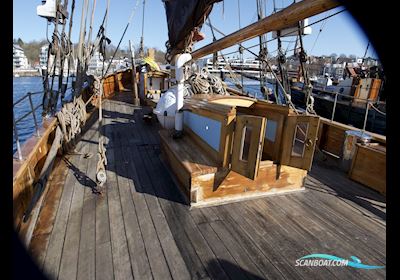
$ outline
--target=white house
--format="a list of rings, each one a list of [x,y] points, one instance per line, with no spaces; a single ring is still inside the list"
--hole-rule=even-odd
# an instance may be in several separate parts
[[[27,57],[26,57],[22,48],[18,45],[14,44],[13,47],[13,68],[18,69],[26,69],[30,68]]]
[[[48,47],[50,46],[46,45],[43,45],[45,46],[42,46],[40,50],[39,59],[40,67],[42,68],[46,68],[47,66]]]
[[[89,62],[88,67],[88,73],[98,75],[100,75],[102,71],[103,65],[103,59],[104,61],[102,54],[97,51],[96,50]],[[104,62],[104,72],[109,64],[106,62]]]

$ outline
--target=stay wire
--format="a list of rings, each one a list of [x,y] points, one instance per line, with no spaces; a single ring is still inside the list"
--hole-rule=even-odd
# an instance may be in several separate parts
[[[126,26],[120,39],[116,49],[113,54],[112,58],[109,64],[108,65],[106,70],[102,77],[102,79],[107,75],[108,71],[109,70],[116,53],[117,53],[118,50],[123,39],[128,28],[130,24],[134,14],[138,6],[139,2],[139,0],[137,0],[135,5],[128,20],[128,22]]]

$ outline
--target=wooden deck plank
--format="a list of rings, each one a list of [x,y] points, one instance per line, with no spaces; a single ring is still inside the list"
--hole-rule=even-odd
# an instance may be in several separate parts
[[[156,156],[146,152],[150,149],[149,148],[143,147],[139,147],[138,152],[135,147],[132,153],[140,155],[141,165],[145,167],[143,174],[147,174],[147,176],[143,176],[141,187],[143,191],[149,194],[144,196],[146,201],[161,244],[171,275],[175,279],[186,279],[190,278],[190,274],[180,253],[176,245],[156,195],[154,189],[155,178],[154,173],[149,170],[152,168],[148,158]],[[130,132],[137,131],[145,132],[147,129],[142,127],[140,122],[136,122],[136,129],[129,130]],[[143,137],[151,138],[151,135],[147,134]],[[129,113],[129,108],[124,107],[128,110],[123,113]],[[129,145],[129,143],[121,143],[124,145]],[[157,141],[154,137],[152,141]],[[138,161],[139,157],[137,157]]]
[[[87,186],[83,185],[85,182],[80,182],[76,179],[75,183],[72,187],[74,188],[69,218],[67,226],[63,252],[62,253],[59,275],[59,279],[74,279],[77,275],[80,235],[75,233],[80,231],[82,219],[82,209],[84,197],[84,190]],[[68,161],[69,168],[73,169],[74,173],[74,176],[81,176],[80,172],[86,174],[89,164],[89,159],[82,159],[82,155],[78,156],[72,156],[77,165],[73,165],[72,161]],[[84,145],[81,153],[87,153],[90,147],[89,145]],[[90,129],[89,131],[92,137],[94,134]]]
[[[127,187],[118,184],[115,171],[107,170],[107,187],[110,224],[111,237],[112,253],[114,272],[115,279],[133,279],[133,277],[127,243],[122,208],[120,198],[119,188]],[[114,154],[116,149],[114,147],[109,154],[109,164],[111,169],[115,170],[115,158]]]
[[[255,278],[259,277],[263,278],[265,276],[269,279],[280,279],[284,276],[272,265],[268,265],[268,268],[264,269],[266,267],[258,260],[251,257],[256,256],[260,257],[260,252],[256,252],[254,245],[235,238],[238,234],[236,228],[234,233],[230,232],[225,222],[216,215],[213,209],[203,208],[200,210],[204,217],[211,218],[209,222],[212,228],[216,233],[220,239],[225,245],[228,250],[235,259],[242,269],[246,271],[248,275],[248,278]],[[245,249],[250,247],[250,250]],[[229,227],[232,228],[231,224]],[[266,258],[262,256],[263,259]]]
[[[288,209],[292,203],[292,200],[286,201],[288,204],[281,203],[277,204],[270,200],[266,201],[255,200],[253,206],[265,213],[270,213],[273,206],[274,215],[270,215],[269,218],[273,224],[282,229],[282,231],[287,231],[290,235],[290,239],[295,240],[298,244],[302,244],[306,249],[306,253],[297,254],[291,257],[291,259],[294,265],[295,260],[307,254],[320,253],[330,253],[339,255],[345,251],[337,241],[330,237],[329,240],[336,243],[328,242],[324,242],[324,238],[318,239],[319,232],[312,228],[311,232],[307,231],[302,228],[297,226],[296,222],[306,222],[309,217],[306,214],[294,216],[295,218],[291,219],[286,215],[284,210]],[[326,275],[322,278],[329,279],[359,279],[359,272],[354,273],[347,270],[339,270],[335,267],[331,268],[327,267],[315,270],[321,277],[324,273]],[[285,205],[285,207],[279,207],[279,205]],[[327,229],[321,229],[322,233]]]
[[[384,265],[381,258],[377,258],[376,254],[370,252],[364,244],[360,244],[355,233],[348,233],[342,232],[342,229],[338,230],[339,225],[335,217],[326,217],[320,218],[316,216],[317,211],[311,212],[305,211],[302,203],[296,203],[296,194],[288,197],[280,197],[273,201],[256,201],[257,205],[269,211],[278,207],[278,205],[288,205],[288,207],[281,208],[281,211],[285,213],[284,215],[274,215],[274,217],[282,223],[290,224],[296,231],[300,232],[298,240],[305,244],[308,248],[314,252],[325,250],[323,253],[335,255],[348,259],[351,255],[355,255],[361,259],[366,264],[371,263],[375,265]],[[370,271],[364,270],[339,270],[335,267],[329,270],[340,278],[353,279],[378,279],[383,278],[384,270],[374,270]],[[320,230],[314,230],[317,226]]]
[[[83,188],[72,173],[68,171],[57,208],[45,199],[44,209],[49,205],[55,217],[53,230],[44,229],[48,240],[47,251],[40,253],[45,271],[58,278],[101,279],[166,279],[307,279],[312,278],[345,279],[376,279],[385,278],[387,270],[364,271],[348,268],[337,268],[295,267],[295,259],[310,253],[333,253],[345,258],[355,255],[367,264],[386,265],[385,201],[369,190],[358,190],[359,184],[347,181],[347,177],[333,178],[336,172],[316,163],[306,181],[307,192],[190,210],[161,158],[158,132],[159,124],[154,120],[147,124],[142,118],[150,109],[141,109],[121,101],[105,100],[104,134],[107,146],[107,180],[102,196],[94,194],[89,187]],[[91,132],[84,135],[78,147],[85,146],[94,156],[87,161],[75,156],[71,160],[82,173],[86,173],[87,185],[93,186],[97,161],[97,137],[88,137],[97,130],[97,123],[91,125]]]
[[[147,254],[142,235],[138,222],[135,208],[133,204],[131,189],[134,188],[133,183],[129,180],[120,175],[128,173],[122,170],[128,167],[119,165],[116,171],[120,174],[118,177],[118,184],[122,186],[126,185],[128,187],[124,188],[124,187],[120,189],[120,195],[127,239],[130,258],[131,265],[133,274],[136,279],[151,279],[152,275]]]
[[[183,227],[190,241],[207,272],[212,279],[229,279],[229,278],[223,269],[218,261],[216,261],[217,258],[207,243],[204,237],[200,232],[188,211],[188,207],[182,204],[176,203],[173,208],[174,213],[177,217],[180,222],[180,226]],[[163,182],[167,189],[170,188],[178,188],[172,182],[168,182],[168,179]],[[180,242],[177,239],[176,242]]]
[[[385,243],[380,240],[381,239],[376,239],[376,235],[367,228],[369,227],[361,228],[355,225],[350,221],[349,222],[348,216],[341,215],[337,215],[336,208],[333,209],[328,207],[319,201],[315,201],[315,200],[312,194],[308,196],[301,196],[297,197],[299,201],[294,201],[293,204],[297,204],[300,206],[318,206],[312,214],[314,214],[313,220],[319,220],[328,223],[327,228],[330,222],[332,224],[331,227],[332,231],[336,234],[342,236],[343,240],[350,240],[353,236],[357,238],[350,242],[355,245],[361,246],[364,248],[368,255],[375,255],[378,257],[384,257],[386,253]],[[371,240],[376,240],[372,243]],[[340,227],[340,230],[336,230]]]
[[[151,177],[155,179],[154,185],[155,193],[159,198],[159,201],[165,217],[180,253],[191,275],[190,279],[209,279],[208,274],[203,264],[196,251],[195,247],[189,237],[187,231],[182,225],[182,221],[176,214],[174,209],[176,203],[181,203],[184,201],[177,192],[166,191],[163,189],[165,182],[164,176]],[[159,163],[158,158],[154,157],[149,157],[153,167],[147,170],[151,171],[160,170],[159,167],[163,168]]]
[[[202,229],[203,237],[204,235],[215,253],[214,248],[219,249],[219,254],[226,255],[226,252],[230,255],[219,258],[222,262],[222,265],[226,271],[233,270],[229,268],[234,264],[240,269],[239,273],[236,275],[250,279],[257,279],[262,276],[262,272],[258,268],[251,260],[241,247],[224,227],[222,220],[217,217],[214,212],[206,208],[200,209],[192,209],[191,214],[200,229]],[[212,240],[214,240],[214,245],[211,244]],[[238,276],[229,276],[233,278]],[[223,248],[219,248],[222,244]],[[225,266],[229,266],[226,269]],[[208,232],[208,234],[204,233]]]
[[[54,224],[62,193],[68,171],[63,160],[57,160],[55,164],[55,168],[51,175],[47,186],[49,189],[44,198],[42,208],[39,215],[37,223],[33,232],[31,242],[29,245],[29,251],[36,263],[39,269],[43,270],[44,261],[48,245]]]
[[[65,183],[63,193],[61,197],[59,207],[50,239],[43,267],[45,274],[52,278],[56,278],[58,277],[61,260],[65,237],[68,220],[70,213],[71,203],[74,190],[74,186],[76,179],[74,175],[74,171],[71,169],[69,169]],[[81,141],[77,143],[76,148],[77,151],[81,151],[83,146],[83,142]],[[77,160],[73,157],[72,163],[77,165]]]
[[[354,229],[358,230],[371,237],[378,237],[380,238],[376,241],[380,243],[380,247],[384,248],[385,238],[386,234],[385,227],[382,223],[376,221],[377,219],[381,220],[381,218],[375,216],[365,208],[354,207],[344,199],[333,189],[326,190],[326,186],[318,180],[314,178],[311,178],[306,181],[307,189],[311,190],[306,198],[310,198],[317,203],[332,215],[351,224]],[[383,242],[379,241],[383,239]]]
[[[158,153],[158,157],[150,156],[149,157],[152,161],[154,172],[158,172],[159,176],[155,177],[155,186],[156,194],[160,197],[159,201],[165,201],[165,199],[176,203],[171,203],[171,207],[167,208],[167,205],[163,204],[164,208],[164,212],[167,218],[170,228],[176,229],[178,226],[183,229],[185,234],[180,232],[181,235],[186,236],[195,251],[196,255],[190,255],[190,252],[186,252],[186,244],[181,242],[187,239],[179,239],[175,238],[178,248],[183,248],[186,257],[185,262],[189,264],[191,260],[198,258],[201,262],[202,266],[197,265],[196,271],[192,266],[193,271],[191,271],[192,277],[196,278],[203,274],[204,274],[203,266],[212,279],[228,279],[227,273],[225,273],[213,252],[209,247],[206,241],[199,231],[188,210],[188,207],[182,204],[184,202],[178,191],[177,187],[173,182],[169,174],[159,160],[159,151]],[[154,135],[147,134],[148,138],[154,137]],[[179,221],[177,226],[174,225],[176,220]],[[162,180],[157,180],[158,178],[162,178]],[[193,248],[189,246],[188,248]]]
[[[225,230],[234,238],[234,242],[236,242],[243,250],[242,252],[247,254],[267,279],[283,279],[287,278],[274,264],[275,261],[273,259],[269,259],[268,255],[264,255],[263,251],[259,247],[248,234],[243,228],[232,222],[231,218],[227,219],[222,218],[223,214],[220,207],[214,206],[216,207],[212,207],[201,209],[202,212],[207,214],[208,217],[212,217],[212,221],[221,221],[224,225]]]
[[[317,179],[320,187],[322,182],[323,190],[336,194],[343,199],[339,200],[335,200],[335,202],[341,203],[346,209],[357,210],[365,214],[370,219],[373,221],[374,226],[380,226],[380,230],[386,226],[386,198],[382,195],[356,182],[351,180],[342,172],[336,168],[334,168],[327,166],[320,162],[316,162],[309,176],[310,179]],[[365,218],[360,221],[365,222]]]
[[[113,279],[114,275],[113,258],[112,253],[111,242],[110,223],[108,202],[109,198],[109,189],[113,187],[109,182],[106,182],[103,187],[102,195],[95,195],[95,273],[96,279]],[[96,141],[93,146],[94,151],[93,162],[88,175],[95,183],[96,169],[98,159],[97,155],[98,147],[98,142]],[[109,142],[110,140],[112,131],[103,126],[100,131]],[[105,109],[112,110],[113,104],[107,100],[105,100],[103,105]],[[104,119],[102,124],[106,124],[112,121]],[[110,159],[111,163],[113,160],[111,157]],[[106,166],[106,170],[108,170],[108,166]],[[107,158],[109,156],[106,152]]]
[[[82,209],[81,228],[79,233],[80,235],[80,241],[78,257],[77,279],[95,279],[96,273],[96,203],[97,195],[92,192],[92,187],[94,187],[94,178],[93,165],[95,165],[96,153],[96,145],[86,140],[85,145],[89,146],[89,152],[93,156],[89,159],[87,175],[86,173],[87,186],[84,190],[84,197]],[[97,131],[98,125],[96,121],[92,127],[92,128],[95,133],[95,138],[98,137]]]
[[[234,204],[219,206],[218,210],[223,219],[229,221],[231,225],[236,225],[244,230],[247,235],[253,242],[254,246],[258,247],[275,267],[284,275],[284,278],[291,279],[310,279],[304,276],[304,269],[296,269],[287,259],[287,257],[293,254],[293,250],[288,250],[291,252],[284,253],[289,249],[285,248],[280,248],[278,242],[283,240],[271,240],[270,231],[261,233],[254,228],[254,217],[244,211],[244,203],[232,203]]]
[[[171,275],[175,279],[186,279],[190,278],[190,274],[182,257],[175,243],[174,237],[173,237],[166,220],[163,212],[155,195],[150,180],[146,183],[148,183],[150,187],[149,191],[151,195],[146,196],[146,200],[151,213],[154,224],[168,265]],[[149,167],[146,159],[147,155],[144,150],[139,153],[146,169]],[[147,177],[148,179],[151,177]]]
[[[122,149],[116,147],[124,147],[118,133],[113,142],[114,148],[108,151],[115,153],[115,157],[119,159],[120,164],[112,166],[117,175],[116,177],[119,190],[123,221],[124,222],[127,244],[127,248],[129,251],[130,260],[133,276],[138,279],[151,279],[152,276],[150,267],[142,236],[139,227],[135,208],[133,203],[131,191],[133,187],[133,182],[127,178],[129,178],[127,170],[128,161],[124,156],[128,151],[126,147]]]
[[[232,256],[230,251],[226,248],[223,241],[225,237],[221,239],[212,228],[212,224],[219,223],[216,221],[210,223],[206,222],[198,222],[195,217],[202,214],[200,209],[192,209],[191,214],[194,219],[195,220],[200,231],[203,236],[216,256],[220,264],[230,279],[256,279],[251,275],[247,269],[242,269],[242,267],[237,263],[236,259]],[[255,267],[255,271],[252,271],[252,273],[259,273]]]
[[[139,224],[142,234],[152,273],[153,277],[157,279],[167,279],[171,278],[170,272],[159,240],[146,203],[146,202],[143,196],[146,195],[138,192],[134,195],[135,208],[137,212]],[[143,183],[139,180],[134,186],[139,189],[139,187],[137,187]]]
[[[82,213],[82,224],[80,232],[80,244],[78,258],[78,266],[77,279],[95,279],[95,262],[96,238],[95,234],[96,230],[96,221],[95,198],[92,193],[90,189],[86,188],[84,191],[84,200]]]
[[[313,253],[300,242],[299,243],[295,233],[288,224],[282,226],[274,220],[276,215],[279,215],[279,208],[274,210],[274,215],[268,215],[268,212],[256,206],[255,204],[257,200],[247,202],[244,206],[239,208],[239,211],[248,217],[248,219],[252,221],[252,226],[257,233],[263,236],[265,241],[269,243],[274,248],[280,251],[282,258],[286,259],[288,264],[286,264],[294,267],[295,261],[297,258]],[[295,267],[296,271],[300,272],[304,278],[318,278],[319,276],[326,279],[334,279],[334,276],[330,272],[323,269],[316,271],[311,267]]]
[[[117,129],[117,131],[113,130],[110,136],[112,136],[112,141],[114,148],[109,150],[108,156],[107,177],[107,188],[111,237],[112,252],[114,272],[114,279],[133,279],[133,273],[131,267],[130,257],[129,253],[124,221],[124,216],[121,203],[120,190],[124,188],[130,188],[127,184],[123,185],[116,179],[118,178],[117,167],[121,162],[121,150],[124,149],[119,140],[122,136]],[[117,118],[116,121],[121,121],[121,118]]]
[[[166,279],[171,278],[171,276],[157,233],[145,198],[146,194],[141,186],[144,184],[143,179],[145,173],[142,166],[138,161],[138,151],[133,150],[129,153],[132,164],[131,163],[129,172],[134,175],[134,186],[136,190],[132,195],[138,219],[139,224],[144,242],[153,277],[157,279]]]

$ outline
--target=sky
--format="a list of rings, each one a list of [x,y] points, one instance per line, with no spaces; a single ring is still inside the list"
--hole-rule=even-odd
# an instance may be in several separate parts
[[[313,55],[329,55],[333,53],[350,55],[363,56],[368,43],[368,39],[362,30],[354,20],[348,11],[340,14],[312,26],[312,34],[303,37],[304,46],[307,53]],[[140,43],[142,24],[143,0],[110,0],[110,6],[106,34],[111,40],[113,45],[117,45],[132,12],[134,12],[132,20],[121,44],[121,48],[128,49],[130,39],[134,45]],[[218,29],[226,34],[229,34],[252,23],[257,21],[256,6],[256,0],[225,0],[215,4],[210,15],[211,22]],[[24,41],[40,40],[46,38],[46,19],[37,16],[36,7],[41,4],[41,0],[13,0],[13,35],[15,39],[20,38]],[[167,23],[164,5],[161,0],[146,0],[145,7],[144,30],[144,46],[153,47],[165,51],[165,43],[168,39]],[[73,20],[72,39],[74,43],[78,43],[83,0],[76,0]],[[104,15],[108,0],[96,0],[92,40],[96,35]],[[205,23],[201,30],[207,37],[202,41],[195,44],[195,50],[212,42],[212,35],[209,27]],[[339,7],[308,19],[310,24],[345,8]],[[279,8],[288,6],[294,0],[275,0],[275,4]],[[291,50],[295,44],[286,42],[293,41],[294,37],[284,38],[283,48]],[[273,51],[277,49],[276,40],[268,44],[268,50],[274,55]],[[271,14],[273,10],[273,1],[267,1],[266,14]],[[247,47],[258,43],[258,39],[256,38],[242,44]],[[224,54],[239,50],[237,45],[222,51]],[[371,45],[368,50],[367,56],[378,57]],[[89,13],[91,13],[93,0],[89,0]],[[48,29],[50,39],[53,28],[53,24]],[[72,0],[69,0],[68,12],[70,12]],[[244,57],[252,57],[250,53],[245,52]],[[90,22],[90,14],[87,19],[87,29]],[[258,49],[253,47],[252,51],[258,53]],[[217,32],[216,34],[217,39],[222,37]],[[266,37],[271,40],[271,32]],[[238,56],[237,52],[229,56]],[[288,55],[293,54],[288,51]]]

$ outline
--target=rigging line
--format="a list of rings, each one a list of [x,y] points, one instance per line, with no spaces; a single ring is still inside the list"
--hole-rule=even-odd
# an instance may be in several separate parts
[[[113,54],[111,61],[110,61],[106,70],[102,77],[102,79],[104,78],[108,71],[111,65],[114,58],[115,58],[115,54],[116,54],[123,39],[128,28],[130,24],[134,14],[138,6],[139,2],[139,0],[137,0],[135,5],[132,11],[127,24],[125,28],[118,44]]]
[[[381,111],[377,108],[371,103],[370,104],[371,106],[374,110],[383,115],[386,116],[386,113],[385,113]]]
[[[89,55],[91,57],[92,57],[96,47],[101,47],[99,46],[102,42],[102,38],[106,37],[105,36],[105,31],[106,19],[108,16],[109,2],[107,2],[107,7],[103,17],[102,23],[100,25],[99,30],[95,39]]]
[[[364,54],[361,64],[361,68],[363,65],[367,54],[370,44],[369,40]]]
[[[57,60],[60,56],[60,41],[58,37],[56,35],[58,32],[58,25],[59,21],[60,13],[57,8],[56,12],[55,25],[52,38],[51,52],[54,47],[56,49],[56,53],[54,55],[54,62],[53,73],[51,83],[50,91],[51,95],[50,99],[52,100],[53,98],[53,90],[55,75],[57,63]],[[56,3],[57,7],[60,3],[60,0],[58,0]],[[53,42],[55,43],[56,47],[53,46]],[[50,105],[49,109],[52,109]]]
[[[107,6],[105,15],[103,20],[104,26],[104,30],[103,33],[105,37],[106,35],[107,25],[108,19],[108,15],[110,0],[107,0]],[[104,77],[104,70],[106,58],[106,53],[105,48],[106,50],[106,46],[105,44],[104,51],[104,55],[102,65],[102,77]]]
[[[264,61],[271,72],[275,78],[277,84],[281,87],[284,92],[284,96],[286,100],[287,104],[293,108],[296,114],[298,114],[297,110],[294,105],[288,97],[286,92],[283,86],[280,82],[278,78],[274,72],[272,68],[268,62],[267,59],[262,58],[258,55],[251,51],[247,48],[243,46],[239,43],[240,46],[245,50],[246,50],[252,54],[260,60]],[[229,65],[231,64],[227,63],[224,56],[222,56],[223,58],[227,65],[229,64]],[[278,98],[276,93],[275,96],[275,97],[278,103]],[[217,29],[215,30],[221,33],[224,37],[225,35],[220,31],[218,31]],[[222,54],[222,52],[220,50],[221,56]],[[212,25],[211,28],[213,28]]]
[[[297,41],[297,37],[295,40],[289,41],[285,51],[285,56],[288,52],[288,48],[289,50],[290,45]],[[295,48],[296,50],[296,47]]]
[[[302,27],[300,28],[303,29],[307,27],[312,26],[327,19],[346,11],[346,9],[341,10],[333,14],[321,19],[309,24]],[[226,35],[214,26],[213,25],[214,30],[221,34],[222,36],[226,36]],[[260,45],[259,43],[248,47],[245,48],[250,49],[256,47],[257,47]],[[265,42],[266,43],[272,42],[273,41],[278,39],[276,38],[272,38],[274,39],[270,39]],[[290,32],[285,35],[287,35],[298,32],[297,28],[295,31]],[[239,51],[234,51],[226,54],[225,55],[236,53]],[[242,43],[237,44],[240,46],[241,44]],[[208,24],[207,21],[206,24]],[[288,51],[293,51],[291,50],[290,50]]]
[[[77,62],[76,77],[76,81],[74,95],[75,97],[79,95],[81,89],[83,76],[82,78],[83,72],[82,66],[83,58],[83,49],[85,34],[85,14],[88,8],[88,0],[84,0],[84,2],[82,6],[82,10],[80,28],[79,40],[77,54]]]
[[[305,29],[307,27],[312,26],[327,19],[339,14],[347,10],[345,9],[342,10],[337,12],[331,15],[321,19],[309,24],[302,27],[299,29]],[[291,32],[285,33],[285,35],[288,35],[293,34],[298,32],[297,28],[296,30]],[[277,40],[277,38],[273,38],[268,40],[267,39],[266,43],[273,42],[271,41]],[[256,47],[254,46],[259,46],[259,44],[256,44],[256,45],[248,47],[249,48]]]
[[[144,56],[144,24],[145,8],[145,2],[147,1],[143,0],[143,4],[142,17],[142,27],[141,38],[139,52],[140,57],[143,58]]]
[[[145,8],[145,2],[147,1],[143,0],[143,4],[142,19],[142,30],[141,37],[143,37],[144,33],[144,22]]]
[[[261,58],[260,56],[246,48],[243,48],[252,54],[259,59],[264,61],[272,74],[275,78],[276,82],[280,86],[284,93],[284,96],[286,100],[287,104],[293,108],[296,114],[298,114],[297,110],[292,102],[289,97],[290,97],[287,93],[284,87],[279,80],[269,63],[267,59]],[[276,100],[278,100],[277,97],[276,95]]]
[[[107,0],[107,6],[105,15],[103,20],[103,24],[102,24],[104,27],[104,34],[106,34],[106,30],[108,21],[108,15],[110,3],[110,0]]]
[[[233,71],[231,67],[231,65],[225,58],[225,57],[221,50],[220,52],[221,56],[223,59],[233,80],[235,80],[234,83],[234,84],[238,89],[242,89],[243,87],[238,80],[236,75]],[[211,30],[213,38],[214,42],[216,38],[215,37],[214,28],[212,24],[211,23],[210,17],[208,17],[208,22],[207,24]],[[218,58],[218,54],[217,52],[216,58]]]
[[[240,0],[237,0],[238,6],[238,19],[239,29],[241,29],[241,23],[240,6]],[[242,63],[241,72],[242,74],[243,72],[243,62],[244,64],[243,55],[243,50],[241,44],[239,47],[240,58]],[[244,93],[244,89],[243,85],[244,83],[243,79],[243,75],[241,75],[241,83],[242,93]]]
[[[93,27],[94,17],[96,5],[96,0],[93,1],[92,9],[91,20],[89,28],[89,32],[87,42],[86,59],[89,60],[90,54],[93,53],[89,50],[91,50],[91,45],[90,47],[91,41],[92,31]],[[87,61],[86,66],[88,63]]]
[[[68,58],[68,66],[66,84],[68,85],[69,76],[71,63],[71,57],[73,62],[73,57],[72,53],[73,49],[73,45],[71,50],[71,37],[73,21],[73,18],[75,6],[75,0],[72,0],[71,9],[71,16],[69,24],[68,39],[68,43],[67,41],[70,51]]]
[[[54,111],[56,108],[58,100],[58,96],[60,95],[60,101],[62,101],[64,97],[63,87],[64,73],[64,69],[66,58],[66,50],[69,54],[69,43],[66,39],[65,30],[67,25],[66,20],[63,15],[62,18],[62,25],[63,25],[61,34],[60,35],[59,49],[60,57],[60,64],[58,88],[57,94],[55,99],[56,101],[54,107]],[[64,0],[64,7],[67,8],[68,6],[68,0]]]
[[[325,19],[322,23],[316,38],[310,51],[311,54],[316,44],[323,29],[324,28],[327,21],[327,19]]]
[[[209,27],[211,31],[213,39],[214,42],[216,39],[214,31],[214,29],[211,23],[210,16],[208,18],[208,22],[207,24]]]
[[[237,0],[238,8],[238,19],[239,29],[241,29],[241,24],[240,9],[240,0]]]

